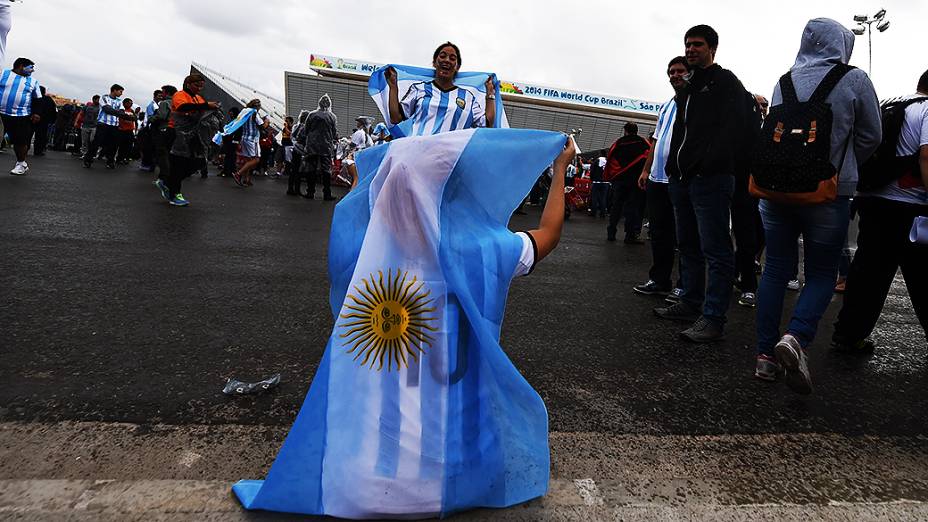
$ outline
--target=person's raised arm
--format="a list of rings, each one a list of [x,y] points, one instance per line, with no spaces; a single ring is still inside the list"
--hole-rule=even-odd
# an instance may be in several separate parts
[[[390,122],[393,125],[399,124],[406,119],[401,107],[399,98],[397,78],[397,73],[393,67],[388,67],[385,72],[385,77],[387,81],[389,93],[388,94],[388,99]]]
[[[536,264],[549,254],[557,245],[559,241],[565,216],[564,180],[567,167],[576,155],[576,144],[571,136],[567,141],[564,149],[554,161],[553,176],[549,190],[546,203],[537,229],[528,231],[534,240],[537,247],[537,255]]]
[[[487,92],[485,102],[485,109],[486,128],[493,128],[496,117],[496,107],[495,98],[498,94],[495,88],[494,77],[491,75],[487,80],[485,84]]]

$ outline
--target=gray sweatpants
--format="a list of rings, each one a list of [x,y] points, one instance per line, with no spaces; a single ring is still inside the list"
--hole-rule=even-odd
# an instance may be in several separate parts
[[[96,129],[95,127],[87,128],[89,127],[81,127],[81,152],[82,156],[86,154],[94,138]]]

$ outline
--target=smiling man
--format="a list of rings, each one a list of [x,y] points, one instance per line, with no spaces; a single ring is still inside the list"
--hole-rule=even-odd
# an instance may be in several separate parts
[[[694,342],[710,342],[722,339],[735,271],[734,255],[730,234],[730,209],[736,166],[736,153],[747,117],[747,93],[735,74],[714,63],[719,41],[717,32],[708,25],[697,25],[687,31],[684,38],[686,59],[692,71],[686,79],[686,84],[676,97],[678,116],[675,122],[666,171],[669,177],[669,191],[676,215],[676,230],[681,259],[682,296],[680,302],[670,307],[654,309],[657,315],[664,318],[692,322],[692,327],[680,333],[683,339]]]

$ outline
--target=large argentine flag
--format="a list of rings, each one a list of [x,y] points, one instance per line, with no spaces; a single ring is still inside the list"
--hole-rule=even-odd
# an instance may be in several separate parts
[[[564,134],[518,129],[474,129],[420,137],[409,137],[363,151],[356,157],[361,182],[336,207],[330,240],[329,265],[332,310],[337,322],[301,411],[265,481],[242,480],[232,488],[246,508],[357,518],[425,518],[477,507],[505,507],[544,495],[549,480],[547,414],[542,400],[511,363],[498,342],[508,290],[522,247],[522,240],[506,228],[510,215],[541,173],[565,145]]]
[[[391,134],[395,138],[416,135],[412,128],[415,122],[410,118],[396,125],[389,126],[390,119],[389,112],[389,91],[385,75],[387,68],[393,67],[397,74],[398,97],[401,101],[413,83],[434,80],[435,69],[403,65],[389,64],[380,67],[373,72],[368,83],[369,93],[378,107]],[[454,80],[455,85],[468,91],[484,104],[486,93],[485,81],[492,75],[496,88],[497,95],[495,100],[496,118],[493,128],[509,128],[508,122],[502,102],[499,79],[491,73],[481,72],[458,72]]]

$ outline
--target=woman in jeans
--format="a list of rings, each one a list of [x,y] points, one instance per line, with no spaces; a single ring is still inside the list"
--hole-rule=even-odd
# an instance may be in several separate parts
[[[825,100],[831,105],[833,124],[830,139],[830,161],[838,173],[838,198],[831,202],[813,205],[790,205],[763,200],[759,203],[766,237],[766,263],[758,291],[757,323],[758,351],[754,376],[773,382],[782,372],[788,386],[797,393],[808,394],[813,390],[805,352],[814,339],[819,321],[832,298],[839,264],[849,225],[849,201],[856,187],[858,164],[871,156],[881,141],[880,114],[878,100],[870,79],[861,69],[851,69],[837,84]],[[847,64],[853,48],[854,34],[831,19],[812,19],[805,28],[796,62],[790,71],[799,102],[808,100],[825,75],[837,64]],[[780,326],[787,283],[793,276],[798,258],[798,238],[803,236],[805,283],[785,332],[781,335]],[[783,98],[778,84],[774,91],[772,105],[781,105]]]

